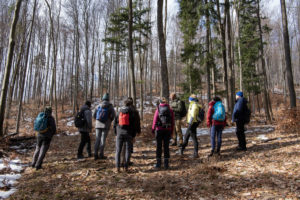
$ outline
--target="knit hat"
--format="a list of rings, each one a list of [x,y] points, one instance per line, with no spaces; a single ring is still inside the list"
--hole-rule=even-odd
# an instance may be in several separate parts
[[[53,114],[52,113],[52,107],[50,106],[46,106],[44,110],[45,113],[49,115]]]
[[[189,101],[192,101],[197,102],[198,100],[196,95],[194,94],[193,94],[189,97]]]
[[[164,97],[162,97],[160,101],[160,103],[167,103],[167,99]]]
[[[237,96],[243,97],[243,93],[244,92],[240,91],[236,93],[236,97]]]
[[[109,93],[107,93],[103,95],[102,100],[110,101],[109,100]]]
[[[91,106],[91,102],[90,101],[86,101],[85,104],[86,105],[90,108]]]

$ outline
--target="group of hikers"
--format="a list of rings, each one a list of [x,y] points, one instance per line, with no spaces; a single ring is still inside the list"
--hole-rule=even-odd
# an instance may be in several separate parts
[[[95,123],[96,140],[94,147],[94,160],[107,159],[104,152],[107,136],[113,122],[113,130],[116,136],[115,166],[118,173],[122,167],[127,171],[132,163],[130,160],[136,135],[141,134],[140,118],[139,113],[134,105],[131,97],[127,98],[117,114],[109,99],[108,93],[103,96],[102,100],[92,113],[91,102],[87,100],[75,117],[74,122],[80,133],[81,139],[78,149],[77,156],[78,159],[84,159],[83,150],[86,145],[88,157],[92,157],[90,134],[92,131],[92,122],[94,117]],[[197,96],[193,94],[189,97],[189,105],[187,110],[184,102],[174,92],[170,96],[170,104],[164,96],[158,101],[153,120],[152,133],[156,140],[156,161],[155,168],[159,170],[162,166],[162,148],[164,151],[164,169],[168,169],[170,156],[169,146],[172,137],[172,146],[178,146],[180,155],[183,155],[191,136],[194,147],[193,158],[199,158],[198,151],[197,128],[200,123],[204,121],[205,112],[203,108],[199,103]],[[34,130],[37,131],[37,142],[31,166],[37,170],[42,168],[43,160],[50,145],[51,140],[56,131],[56,126],[51,107],[47,107],[39,114],[34,123]],[[206,124],[210,131],[211,141],[211,149],[209,157],[215,154],[220,155],[222,143],[222,132],[227,124],[227,120],[225,108],[220,97],[215,96],[209,104],[206,119]],[[245,124],[250,122],[250,111],[247,105],[247,101],[243,96],[243,92],[240,91],[236,93],[236,101],[232,115],[232,122],[236,122],[236,133],[239,143],[237,147],[237,151],[246,151]],[[182,122],[186,116],[187,129],[184,135],[182,133]]]

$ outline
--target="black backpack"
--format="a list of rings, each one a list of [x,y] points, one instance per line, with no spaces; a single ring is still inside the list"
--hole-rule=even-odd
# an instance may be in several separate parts
[[[86,122],[84,115],[85,110],[82,110],[76,114],[74,122],[75,126],[75,127],[80,128],[84,127],[84,126]]]
[[[160,106],[158,107],[159,117],[159,121],[158,126],[164,128],[168,128],[172,126],[172,121],[171,112],[168,106]]]
[[[197,120],[198,122],[202,122],[203,121],[205,116],[205,112],[203,108],[199,108],[198,117],[197,115]]]
[[[243,112],[244,118],[244,123],[247,124],[250,122],[251,115],[251,111],[248,107],[247,104],[245,104],[244,113]]]
[[[187,112],[186,105],[185,107],[185,102],[184,101],[180,101],[181,106],[180,117],[182,118],[186,116]]]

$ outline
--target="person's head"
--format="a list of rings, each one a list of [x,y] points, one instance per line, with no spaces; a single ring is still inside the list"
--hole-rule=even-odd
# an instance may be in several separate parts
[[[172,93],[171,92],[170,97],[171,100],[175,100],[177,98],[176,93]]]
[[[129,105],[133,105],[133,98],[132,97],[128,97],[127,101],[131,104]]]
[[[105,93],[102,98],[103,101],[109,101],[109,93]]]
[[[165,104],[167,103],[167,99],[164,97],[163,97],[160,99],[160,103]]]
[[[222,101],[220,97],[217,96],[213,98],[213,101],[217,102],[218,101]]]
[[[126,99],[124,102],[124,105],[127,107],[131,105],[132,105],[130,100]]]
[[[44,110],[45,114],[49,116],[52,114],[52,107],[50,106],[46,106]]]
[[[197,96],[194,94],[192,94],[189,98],[189,102],[198,102]]]
[[[91,108],[91,102],[90,101],[86,101],[85,104],[86,105],[90,108]]]
[[[244,92],[240,91],[236,93],[236,99],[238,99],[242,97],[243,97],[243,93]]]

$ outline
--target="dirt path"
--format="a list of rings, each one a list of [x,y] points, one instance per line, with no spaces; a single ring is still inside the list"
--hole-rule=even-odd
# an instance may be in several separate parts
[[[124,172],[119,174],[114,172],[114,160],[115,138],[111,131],[108,138],[106,150],[108,158],[107,160],[94,161],[92,157],[81,161],[75,160],[80,136],[55,136],[53,140],[42,170],[36,171],[30,168],[26,169],[18,185],[18,192],[11,196],[10,199],[278,199],[283,198],[300,199],[300,139],[295,135],[282,135],[276,132],[264,134],[270,140],[264,141],[257,137],[262,133],[255,132],[247,134],[248,146],[248,152],[238,152],[234,150],[237,142],[234,134],[223,134],[223,140],[222,157],[206,158],[210,150],[209,136],[198,136],[200,147],[199,151],[200,159],[189,158],[192,154],[192,142],[183,157],[176,154],[178,147],[171,147],[170,170],[154,171],[155,157],[155,144],[153,138],[144,131],[144,135],[138,137],[135,146],[132,160],[134,164],[129,173]],[[23,158],[30,163],[32,150]],[[92,136],[92,145],[94,142],[94,136]]]

